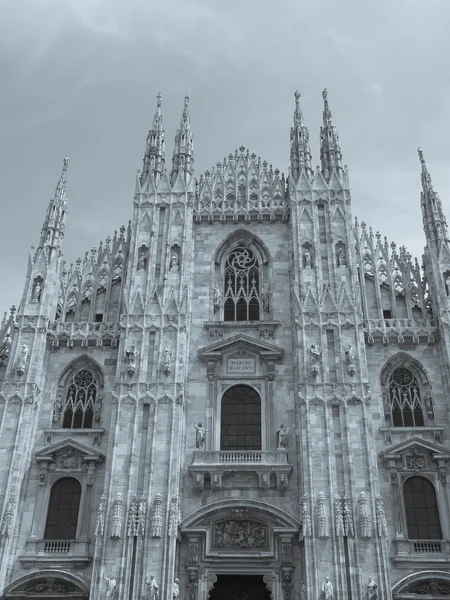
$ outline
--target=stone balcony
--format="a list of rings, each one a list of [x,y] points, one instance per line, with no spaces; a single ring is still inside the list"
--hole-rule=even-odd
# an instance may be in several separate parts
[[[412,540],[398,539],[393,541],[394,554],[391,558],[398,568],[411,568],[411,563],[418,564],[424,567],[431,567],[435,565],[450,564],[450,542],[446,540]]]
[[[284,448],[273,451],[208,451],[198,450],[194,451],[193,462],[189,467],[193,480],[194,488],[203,489],[206,483],[210,484],[211,488],[222,488],[224,478],[230,475],[240,474],[257,475],[259,487],[264,488],[276,487],[281,488],[287,488],[289,475],[293,466],[288,464],[287,452]]]
[[[432,344],[437,340],[438,334],[438,330],[434,321],[427,318],[420,319],[410,318],[392,318],[388,319],[368,319],[363,321],[363,325],[366,343],[370,345],[376,343],[382,343],[386,345],[390,343],[417,344],[421,343]]]
[[[86,347],[94,345],[97,346],[117,346],[119,338],[120,325],[118,323],[98,322],[54,322],[49,327],[47,335],[51,339],[53,348],[62,345],[69,347],[78,346]]]
[[[90,562],[89,547],[90,542],[86,540],[27,540],[26,545],[25,554],[19,557],[20,562],[24,568],[33,568],[37,566],[45,569],[45,565],[68,565],[80,567],[84,567]]]

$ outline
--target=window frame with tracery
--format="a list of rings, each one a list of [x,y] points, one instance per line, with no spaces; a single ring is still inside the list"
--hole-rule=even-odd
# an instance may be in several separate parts
[[[426,388],[430,387],[424,384],[424,378],[413,368],[408,364],[399,363],[394,365],[389,371],[388,375],[384,381],[384,406],[385,418],[391,427],[397,429],[405,427],[425,427],[431,424],[434,419],[434,411],[430,392]]]
[[[76,369],[71,372],[65,383],[63,392],[56,401],[54,421],[59,422],[61,429],[93,429],[99,423],[100,419],[101,398],[99,381],[94,370],[85,365],[81,365]]]
[[[223,310],[223,320],[227,322],[260,322],[263,309],[260,295],[262,287],[260,259],[253,248],[245,244],[239,244],[228,251],[225,258],[223,273],[223,289],[224,293]]]

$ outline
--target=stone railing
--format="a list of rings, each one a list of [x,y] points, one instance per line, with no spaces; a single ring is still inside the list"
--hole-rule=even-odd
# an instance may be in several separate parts
[[[207,486],[214,488],[220,488],[224,478],[237,474],[244,475],[249,482],[253,480],[256,487],[269,488],[273,487],[282,488],[288,487],[288,478],[293,466],[288,464],[287,452],[284,448],[274,451],[204,451],[198,450],[194,451],[193,461],[189,467],[192,477],[194,487],[202,489]]]
[[[436,340],[437,328],[433,320],[425,318],[418,319],[408,318],[398,318],[396,319],[370,319],[364,320],[363,325],[366,338],[366,342],[370,344],[380,340],[387,345],[391,341],[396,341],[399,343],[417,343],[421,342],[432,343]]]
[[[413,540],[398,539],[393,541],[394,550],[393,561],[398,565],[406,565],[412,563],[419,563],[424,566],[427,565],[432,566],[437,564],[450,563],[450,542],[446,540]]]
[[[61,344],[71,347],[75,345],[87,346],[92,345],[100,346],[107,345],[117,346],[119,335],[119,323],[97,322],[55,322],[50,325],[47,335],[52,341],[52,346],[58,347]]]
[[[89,541],[67,540],[28,540],[26,544],[26,549],[25,554],[19,557],[20,562],[26,568],[48,564],[59,563],[65,563],[78,566],[85,566],[90,562],[91,558],[89,554]]]
[[[198,450],[194,452],[193,465],[220,465],[224,464],[241,465],[255,464],[262,465],[287,464],[287,453],[285,450],[269,451],[200,451]]]

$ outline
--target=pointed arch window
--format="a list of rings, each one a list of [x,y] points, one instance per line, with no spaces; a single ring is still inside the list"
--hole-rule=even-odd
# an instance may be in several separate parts
[[[260,271],[259,262],[250,247],[240,246],[230,252],[225,262],[224,301],[224,321],[258,321],[260,318],[260,301],[259,297],[260,281]]]
[[[261,399],[257,391],[252,387],[245,385],[238,385],[230,388],[223,395],[221,406],[221,433],[220,438],[221,450],[261,450],[262,445],[261,436]]]
[[[419,427],[425,425],[424,414],[424,409],[419,382],[413,372],[407,368],[402,366],[395,369],[392,373],[389,380],[389,396],[391,415],[391,422],[394,427],[407,427],[414,426]]]
[[[442,539],[442,535],[435,489],[431,482],[423,477],[415,476],[407,479],[404,484],[403,488],[403,492],[408,533],[408,538],[412,540],[438,540]]]
[[[75,540],[76,536],[81,495],[81,484],[74,478],[64,478],[57,481],[54,485],[51,491],[45,531],[45,539],[50,540]]]
[[[96,405],[96,401],[98,390],[98,386],[94,374],[87,368],[80,369],[70,378],[66,389],[62,420],[62,427],[80,429],[93,427],[94,416]]]

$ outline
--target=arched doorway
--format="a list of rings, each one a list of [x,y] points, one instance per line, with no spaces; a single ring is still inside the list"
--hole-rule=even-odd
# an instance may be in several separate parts
[[[427,570],[429,571],[420,572],[407,576],[398,582],[393,588],[393,599],[398,600],[418,598],[417,599],[425,597],[431,599],[442,600],[446,598],[450,599],[450,572],[434,570]]]
[[[262,575],[250,575],[219,574],[209,597],[209,600],[271,600],[271,595]]]
[[[73,600],[89,600],[89,590],[87,586],[79,577],[67,572],[55,570],[43,570],[41,571],[32,573],[21,578],[12,583],[5,589],[4,596],[4,600],[60,600],[65,599],[69,596]]]

